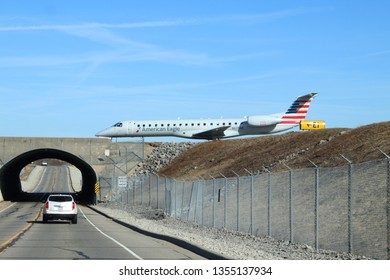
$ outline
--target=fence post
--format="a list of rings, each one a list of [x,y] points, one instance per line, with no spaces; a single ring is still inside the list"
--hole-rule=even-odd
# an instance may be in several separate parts
[[[149,190],[148,197],[148,207],[151,207],[151,194],[152,182],[152,178],[153,174],[150,174],[149,177],[149,182],[148,187],[149,185],[149,189],[148,192]]]
[[[389,261],[390,259],[390,158],[388,155],[387,157],[387,255]]]
[[[212,217],[212,225],[213,229],[215,226],[215,179],[214,177],[210,175],[211,179],[212,177],[213,183],[213,197],[212,212],[213,212]],[[203,196],[203,193],[202,194]]]
[[[240,191],[239,193],[240,187],[240,177],[233,169],[232,171],[237,177],[237,203],[236,201],[237,207],[237,217],[236,222],[237,226],[236,230],[239,231],[240,227],[240,218],[239,220],[240,214],[240,209],[239,211],[240,207],[239,198]]]
[[[136,190],[136,187],[138,187],[138,185],[136,186],[137,181],[138,183],[139,178],[135,179],[137,180],[133,180],[133,188],[132,192],[133,196],[133,200],[132,205],[135,206],[136,204],[136,200],[135,202],[136,196],[136,192],[135,194]]]
[[[224,178],[225,184],[224,201],[224,227],[226,230],[227,226],[227,177],[225,176],[221,173],[218,173]]]
[[[348,162],[348,241],[349,253],[351,253],[352,255],[353,250],[353,246],[352,237],[353,239],[352,232],[352,161],[345,157],[345,156],[342,155],[340,156]]]
[[[254,218],[253,207],[253,188],[254,180],[253,173],[249,172],[246,168],[245,170],[249,175],[250,173],[251,178],[250,193],[250,227],[251,227],[250,231],[252,236],[254,232],[253,223]]]
[[[165,192],[164,198],[165,212],[172,214],[171,208],[172,194],[172,190],[170,185],[168,189],[168,178],[164,176],[163,176],[165,179]]]
[[[387,159],[387,203],[386,207],[387,225],[387,259],[389,259],[390,261],[390,156],[383,151],[381,149],[377,148]]]
[[[201,212],[202,210],[201,217],[201,225],[204,225],[204,195],[205,191],[204,193],[205,187],[205,180],[203,179],[202,178],[203,182],[200,187],[201,193]]]
[[[185,181],[182,181],[182,195],[181,200],[180,215],[180,220],[182,220],[183,213],[184,197],[185,185]],[[188,222],[188,219],[187,220]]]
[[[187,218],[187,222],[189,222],[190,218],[191,209],[191,205],[192,197],[194,193],[195,186],[196,184],[196,189],[198,189],[199,181],[199,180],[195,181],[192,181],[190,195],[188,206]],[[184,191],[184,184],[186,183],[183,183],[183,193]],[[195,213],[196,211],[196,202],[195,204]],[[184,195],[183,197],[183,202],[184,200]],[[183,206],[182,207],[183,209]]]
[[[176,216],[177,212],[177,183],[176,179],[173,179],[173,184],[172,184],[174,188],[174,217],[177,218],[177,214]]]
[[[284,163],[283,163],[289,170],[289,219],[290,237],[290,241],[292,244],[293,240],[293,195],[292,176],[292,170],[289,166]]]
[[[319,168],[313,161],[309,160],[315,167],[315,249],[318,250],[319,250]]]
[[[145,176],[143,176],[141,181],[140,182],[140,205],[143,206],[143,187]]]
[[[157,187],[156,194],[157,198],[155,199],[157,199],[156,208],[159,209],[159,176],[156,174],[155,174],[157,178]]]
[[[268,171],[268,236],[271,236],[272,231],[271,228],[272,215],[271,211],[272,195],[272,186],[271,177],[271,173],[272,172]]]

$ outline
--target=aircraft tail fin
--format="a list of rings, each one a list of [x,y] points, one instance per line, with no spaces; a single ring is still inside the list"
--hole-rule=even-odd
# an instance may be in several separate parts
[[[299,125],[300,121],[305,119],[312,100],[314,97],[318,95],[318,93],[311,93],[306,95],[297,97],[297,98],[292,104],[285,114],[282,117],[280,124],[295,125]]]

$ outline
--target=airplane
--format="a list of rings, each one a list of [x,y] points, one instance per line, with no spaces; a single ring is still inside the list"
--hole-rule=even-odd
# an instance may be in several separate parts
[[[166,136],[197,139],[213,140],[248,135],[259,135],[276,133],[291,129],[299,125],[305,118],[312,100],[319,93],[310,93],[296,98],[296,99],[285,113],[266,115],[254,115],[242,118],[225,118],[203,119],[147,120],[135,120],[121,121],[108,128],[96,133],[97,137],[115,138],[120,137],[147,137]]]

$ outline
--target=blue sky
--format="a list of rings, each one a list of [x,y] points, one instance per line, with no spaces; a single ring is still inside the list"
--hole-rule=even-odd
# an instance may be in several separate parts
[[[95,133],[121,120],[229,117],[241,117],[254,114],[271,114],[285,111],[297,96],[312,92],[321,93],[313,102],[308,119],[325,119],[328,127],[354,127],[389,120],[388,107],[390,103],[390,34],[389,1],[277,1],[245,0],[181,1],[177,0],[151,1],[72,1],[24,1],[16,0],[2,3],[0,11],[0,136],[57,137],[94,137]]]

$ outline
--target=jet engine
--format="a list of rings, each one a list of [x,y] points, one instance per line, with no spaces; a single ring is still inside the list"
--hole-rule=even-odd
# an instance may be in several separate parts
[[[271,116],[259,115],[255,115],[253,116],[249,116],[247,119],[248,125],[253,126],[266,126],[275,125],[279,123],[280,122],[280,118],[276,118]]]
[[[314,130],[325,129],[325,121],[321,120],[301,120],[300,123],[300,130]]]

